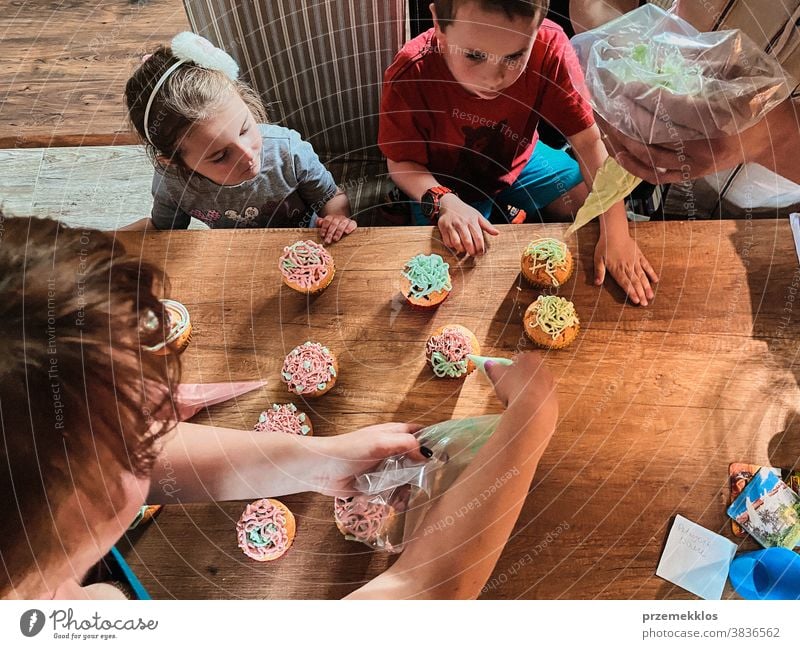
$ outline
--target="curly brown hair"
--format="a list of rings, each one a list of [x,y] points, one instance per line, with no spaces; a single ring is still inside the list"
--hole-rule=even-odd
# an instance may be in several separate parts
[[[537,19],[538,24],[542,22],[549,9],[549,0],[433,0],[439,25],[442,31],[452,23],[459,6],[468,2],[477,2],[483,10],[503,13],[510,19],[518,17]]]
[[[157,295],[166,288],[166,279],[158,268],[127,254],[113,234],[90,229],[74,229],[50,219],[4,217],[0,211],[0,482],[0,519],[4,528],[0,538],[0,597],[15,591],[35,570],[42,574],[49,566],[64,565],[85,540],[86,528],[78,512],[64,512],[62,506],[79,493],[88,497],[109,520],[125,504],[121,481],[126,472],[141,478],[149,475],[158,452],[157,440],[174,425],[170,388],[179,382],[180,364],[176,356],[155,356],[142,348],[164,339],[164,312]],[[142,313],[158,326],[141,329]],[[75,526],[63,523],[75,519]]]

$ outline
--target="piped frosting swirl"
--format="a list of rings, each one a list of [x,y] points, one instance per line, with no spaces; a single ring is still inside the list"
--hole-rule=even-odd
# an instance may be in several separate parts
[[[435,292],[444,290],[451,291],[452,287],[449,272],[449,266],[439,254],[424,255],[420,254],[410,259],[405,265],[402,275],[411,283],[410,296],[416,298],[423,298]]]
[[[318,343],[308,341],[293,349],[285,359],[281,375],[291,391],[299,395],[309,394],[325,390],[329,382],[336,377],[336,370],[334,366],[334,357],[328,348]]]
[[[279,556],[284,553],[291,543],[288,532],[286,516],[283,510],[268,499],[261,499],[250,504],[246,507],[237,524],[237,531],[238,543],[244,554],[253,559],[260,561],[265,561]]]
[[[260,432],[275,432],[302,435],[306,435],[312,430],[309,426],[306,414],[298,411],[297,407],[293,404],[273,404],[270,409],[262,412],[259,417],[258,421],[254,427],[254,430]]]
[[[535,309],[535,321],[537,326],[554,339],[563,333],[568,327],[579,325],[579,320],[572,302],[562,297],[540,295],[534,303]]]
[[[426,345],[426,354],[430,361],[434,374],[440,378],[457,378],[466,375],[468,362],[467,355],[473,353],[472,344],[468,336],[458,329],[452,328],[445,328],[440,334],[430,337]]]
[[[530,258],[532,263],[532,272],[542,269],[550,278],[554,286],[558,287],[560,283],[554,274],[556,270],[565,270],[568,265],[568,250],[565,243],[553,238],[540,238],[534,240],[529,243],[525,250],[525,256]]]
[[[278,265],[283,276],[290,282],[298,285],[304,289],[309,289],[317,285],[328,276],[333,266],[333,260],[331,256],[323,246],[307,239],[285,247]]]

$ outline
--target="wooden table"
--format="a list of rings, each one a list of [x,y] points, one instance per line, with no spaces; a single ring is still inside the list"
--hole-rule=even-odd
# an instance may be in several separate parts
[[[543,459],[521,517],[484,593],[489,598],[685,598],[691,595],[653,575],[672,516],[678,513],[733,539],[726,514],[728,463],[736,460],[792,467],[800,456],[798,318],[793,309],[800,273],[787,221],[740,221],[639,223],[636,236],[662,279],[655,302],[648,309],[627,306],[615,285],[600,290],[591,284],[596,227],[587,225],[569,244],[578,261],[575,276],[559,293],[575,302],[584,328],[573,347],[546,355],[558,383],[561,416],[558,429]],[[282,230],[188,232],[119,235],[131,252],[164,265],[172,280],[171,295],[188,305],[195,327],[194,339],[184,356],[185,381],[202,382],[267,378],[269,386],[230,403],[213,407],[196,421],[250,429],[264,406],[289,397],[278,376],[282,358],[292,347],[310,338],[328,344],[340,357],[340,379],[331,393],[311,403],[309,412],[318,434],[331,435],[381,421],[404,420],[424,423],[500,411],[486,379],[476,373],[460,383],[434,379],[423,360],[423,343],[435,326],[458,322],[474,330],[486,353],[507,356],[531,348],[521,331],[521,317],[537,293],[519,281],[519,254],[534,236],[562,236],[565,225],[505,227],[486,257],[459,266],[427,228],[363,229],[330,248],[338,266],[335,281],[321,296],[308,300],[282,287],[275,263],[284,245],[316,233]],[[386,568],[390,559],[344,539],[332,524],[332,500],[312,493],[283,498],[299,519],[295,545],[282,560],[265,565],[248,560],[237,548],[234,527],[244,502],[168,507],[153,523],[121,543],[133,568],[156,598],[340,598]],[[447,302],[432,315],[410,311],[398,295],[399,269],[411,255],[434,251],[452,263],[454,290]]]

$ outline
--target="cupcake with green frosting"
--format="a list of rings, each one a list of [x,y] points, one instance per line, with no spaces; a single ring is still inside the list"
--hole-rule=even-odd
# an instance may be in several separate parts
[[[580,323],[573,303],[561,297],[548,295],[542,295],[526,309],[523,320],[525,334],[537,346],[549,349],[560,349],[568,346],[574,341],[580,331]]]
[[[571,277],[574,267],[573,258],[565,243],[553,238],[540,238],[532,241],[526,246],[521,259],[521,269],[523,277],[534,286],[541,288],[560,287]]]
[[[436,308],[446,299],[452,289],[449,266],[439,254],[424,255],[420,254],[412,258],[406,263],[402,272],[400,289],[406,299],[413,308],[425,310]]]

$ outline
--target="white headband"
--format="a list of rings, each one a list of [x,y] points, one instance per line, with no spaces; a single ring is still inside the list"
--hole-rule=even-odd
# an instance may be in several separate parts
[[[156,95],[159,90],[174,71],[186,62],[190,62],[207,69],[221,72],[233,82],[238,78],[238,65],[232,57],[212,44],[206,39],[191,32],[182,32],[175,36],[171,43],[171,49],[173,53],[179,60],[169,67],[158,80],[153,89],[147,102],[144,115],[144,133],[149,143],[154,146],[149,130],[149,114]]]

